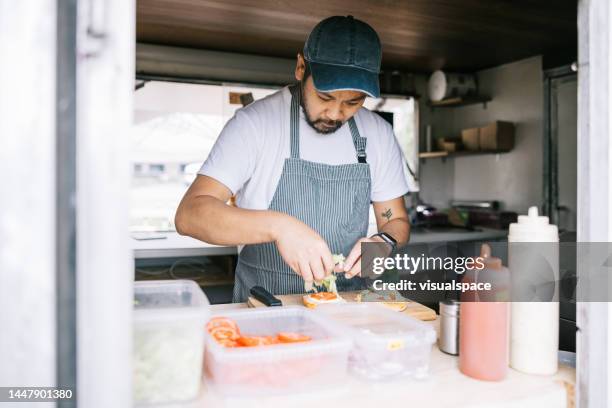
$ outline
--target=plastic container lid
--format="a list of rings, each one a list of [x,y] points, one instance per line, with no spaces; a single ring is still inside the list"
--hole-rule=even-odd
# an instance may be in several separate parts
[[[353,337],[353,340],[357,343],[379,344],[385,347],[394,342],[403,342],[407,344],[428,343],[433,344],[436,339],[435,331],[431,326],[409,316],[398,312],[392,311],[378,304],[370,302],[371,303],[357,303],[320,305],[315,312],[323,314],[333,319],[340,325],[346,326]]]
[[[538,213],[538,209],[535,205],[529,208],[527,215],[518,215],[518,222],[510,224],[508,240],[510,242],[558,242],[558,230],[557,226],[553,224],[549,224],[549,218],[546,216],[540,216]]]
[[[134,282],[134,320],[136,324],[147,322],[161,322],[179,319],[196,319],[204,321],[209,317],[209,302],[206,296],[200,288],[194,281],[186,280],[159,280],[155,281],[148,281]]]
[[[317,315],[310,310],[299,306],[277,307],[230,310],[217,315],[229,318],[235,322],[243,335],[260,336],[274,335],[280,332],[296,332],[311,337],[313,341],[290,343],[270,346],[229,348],[223,347],[216,342],[207,334],[207,345],[217,358],[223,361],[230,361],[259,360],[266,362],[299,353],[310,352],[316,353],[337,347],[346,348],[351,340],[344,333],[323,316]]]

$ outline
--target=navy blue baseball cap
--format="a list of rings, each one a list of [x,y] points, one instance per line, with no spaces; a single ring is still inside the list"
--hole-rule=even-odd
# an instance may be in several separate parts
[[[325,19],[318,23],[307,38],[304,48],[304,57],[311,70],[315,88],[320,91],[327,92],[342,90],[354,90],[363,92],[372,97],[380,97],[379,78],[382,51],[379,38],[374,29],[365,22],[355,19],[351,16],[334,16]]]

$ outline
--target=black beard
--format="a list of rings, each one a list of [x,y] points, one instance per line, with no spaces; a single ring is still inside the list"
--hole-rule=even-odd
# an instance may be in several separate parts
[[[333,133],[339,129],[343,125],[343,121],[328,121],[320,119],[314,121],[310,118],[306,104],[304,96],[304,85],[302,81],[300,83],[302,96],[300,99],[300,104],[306,121],[310,127],[320,134],[329,134]],[[324,124],[330,126],[328,129],[322,130],[316,127],[317,124]]]

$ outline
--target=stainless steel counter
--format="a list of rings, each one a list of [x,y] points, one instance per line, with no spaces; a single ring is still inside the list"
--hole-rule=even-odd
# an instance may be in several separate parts
[[[155,233],[157,239],[139,240],[131,239],[135,259],[169,258],[180,257],[234,255],[238,253],[236,246],[220,246],[208,244],[189,237],[181,236],[175,232]],[[423,244],[441,242],[463,242],[506,239],[507,231],[482,228],[472,231],[449,228],[443,229],[435,228],[425,229],[417,228],[411,234],[410,244]]]

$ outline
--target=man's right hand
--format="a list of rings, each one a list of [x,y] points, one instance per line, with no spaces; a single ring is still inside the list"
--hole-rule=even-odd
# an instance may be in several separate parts
[[[330,274],[334,267],[332,256],[329,247],[318,233],[296,218],[284,213],[270,210],[250,210],[226,205],[232,193],[226,186],[211,177],[199,175],[189,188],[179,206],[175,220],[177,232],[215,245],[242,245],[275,242],[284,261],[297,273],[307,281],[319,280]]]
[[[285,215],[281,219],[277,226],[278,231],[275,235],[275,242],[282,258],[297,274],[301,275],[306,282],[309,282],[321,280],[332,272],[334,265],[331,252],[327,244],[320,235],[306,224],[291,216]]]

